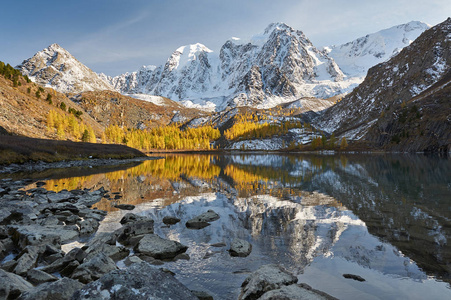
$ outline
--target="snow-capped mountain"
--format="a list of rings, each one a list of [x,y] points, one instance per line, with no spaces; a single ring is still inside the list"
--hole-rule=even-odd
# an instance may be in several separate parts
[[[268,26],[262,34],[253,37],[249,40],[231,39],[224,44],[218,54],[201,44],[197,44],[180,47],[170,56],[165,65],[154,69],[146,69],[116,77],[110,79],[111,84],[121,92],[129,94],[150,94],[161,95],[175,100],[212,106],[220,109],[229,106],[255,106],[268,107],[307,96],[327,97],[348,91],[354,82],[347,80],[338,66],[325,52],[317,49],[301,31],[297,31],[283,23],[275,23]]]
[[[33,57],[23,61],[21,65],[17,66],[24,75],[28,75],[34,82],[51,87],[60,92],[67,93],[77,93],[86,91],[101,90],[112,90],[113,88],[107,81],[103,79],[97,74],[76,59],[66,50],[57,44],[52,44],[47,48],[36,53]]]
[[[384,30],[361,37],[355,40],[339,46],[330,46],[325,49],[340,67],[345,74],[354,77],[365,77],[369,68],[385,61],[396,55],[405,47],[411,44],[417,37],[432,26],[416,21],[411,22],[392,27]]]

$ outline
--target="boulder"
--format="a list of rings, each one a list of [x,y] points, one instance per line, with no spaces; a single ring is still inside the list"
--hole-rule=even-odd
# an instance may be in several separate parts
[[[75,248],[70,251],[63,257],[56,260],[49,265],[42,268],[41,270],[48,273],[61,272],[65,273],[70,275],[75,268],[80,264],[81,264],[86,257],[87,256],[86,252],[79,248]]]
[[[35,285],[37,285],[48,282],[56,281],[59,279],[58,278],[54,276],[40,270],[35,269],[31,269],[33,270],[28,271],[26,275],[28,281]]]
[[[118,205],[114,205],[114,207],[122,210],[131,210],[135,209],[135,205],[127,204],[116,204]]]
[[[124,225],[130,223],[138,221],[151,220],[150,218],[144,216],[140,216],[132,213],[128,213],[124,215],[120,221],[120,224]]]
[[[130,256],[128,257],[124,260],[124,264],[127,266],[129,266],[136,263],[140,263],[144,261],[139,258],[140,257],[134,256]]]
[[[214,300],[214,298],[210,295],[204,291],[199,291],[191,290],[191,291],[193,294],[194,295],[200,300]]]
[[[88,283],[98,279],[103,275],[113,270],[117,269],[115,262],[110,258],[103,253],[99,253],[91,259],[83,263],[77,267],[74,271],[71,276],[72,279],[76,279],[83,283]]]
[[[19,297],[23,293],[33,289],[33,285],[25,280],[21,277],[13,273],[7,272],[1,269],[0,270],[0,299],[15,299]]]
[[[15,243],[20,249],[24,249],[28,245],[46,245],[48,244],[60,247],[61,243],[67,242],[73,240],[79,236],[78,229],[76,226],[41,226],[34,224],[36,225],[28,225],[24,226],[16,225],[10,226],[10,233]]]
[[[25,275],[28,271],[32,269],[36,266],[39,255],[41,251],[44,252],[44,247],[31,246],[27,246],[17,258],[15,259],[17,263],[15,267],[14,268],[13,273],[20,275]]]
[[[84,285],[78,281],[68,278],[64,278],[54,282],[45,283],[29,291],[22,294],[19,300],[46,300],[50,299],[67,300],[72,299],[73,294],[77,291],[81,289]]]
[[[157,269],[146,263],[132,264],[128,269],[116,270],[111,272],[103,276],[98,280],[90,283],[74,294],[73,299],[124,299],[145,300],[149,299],[162,300],[170,299],[187,300],[197,300],[198,298],[193,295],[190,290],[183,285],[176,279],[172,276],[162,271]]]
[[[122,246],[114,246],[106,244],[102,244],[97,247],[91,247],[86,250],[87,255],[88,253],[87,259],[89,260],[90,259],[99,253],[103,253],[115,261],[118,261],[123,259],[129,255],[130,251],[126,248]]]
[[[261,300],[283,299],[298,300],[330,300],[337,299],[325,293],[306,288],[300,285],[293,284],[288,286],[282,286],[281,288],[269,291],[265,293],[258,299]]]
[[[279,289],[284,286],[295,284],[298,280],[297,277],[287,271],[282,267],[278,265],[274,264],[269,264],[261,267],[246,278],[242,285],[241,293],[239,297],[240,300],[244,300],[257,299],[267,292],[273,290]]]
[[[212,210],[208,210],[208,211],[200,215],[193,218],[186,222],[186,227],[192,229],[201,229],[210,225],[210,222],[214,221],[219,219],[220,217],[217,213]]]
[[[77,222],[78,227],[79,225],[80,235],[88,235],[93,233],[96,232],[99,226],[99,222],[97,219],[91,218],[86,218],[83,220],[81,220]]]
[[[144,254],[152,257],[158,259],[172,259],[177,256],[177,255],[186,251],[188,247],[176,241],[164,239],[154,234],[147,234],[142,238],[134,249],[136,252]]]
[[[248,242],[244,240],[236,238],[232,241],[229,251],[229,252],[231,256],[242,257],[246,257],[251,253],[252,249],[252,245]]]
[[[127,245],[129,241],[130,238],[134,236],[146,234],[153,234],[154,232],[154,222],[151,218],[146,220],[142,220],[131,223],[129,223],[120,228],[113,233],[117,236],[118,236],[117,241],[123,244]]]
[[[165,216],[162,221],[163,221],[164,224],[169,225],[173,225],[181,221],[182,220],[176,217],[170,216]]]

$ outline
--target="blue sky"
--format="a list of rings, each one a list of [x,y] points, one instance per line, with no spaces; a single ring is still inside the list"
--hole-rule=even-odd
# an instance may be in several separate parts
[[[276,22],[284,22],[298,30],[302,30],[317,47],[344,43],[369,33],[414,20],[436,25],[451,16],[451,0],[380,0],[376,1],[356,0],[319,0],[315,1],[273,0],[130,0],[84,0],[72,1],[23,0],[19,1],[3,1],[0,22],[0,60],[16,65],[53,43],[58,43],[94,71],[114,75],[138,69],[142,65],[161,65],[178,46],[199,42],[217,52],[224,42],[232,36],[246,38],[262,32],[269,23]]]

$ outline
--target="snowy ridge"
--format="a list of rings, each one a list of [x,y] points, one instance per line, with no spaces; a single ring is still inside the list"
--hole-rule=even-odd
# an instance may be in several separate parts
[[[174,51],[165,64],[155,69],[148,69],[122,75],[109,79],[112,85],[121,92],[131,94],[135,93],[161,95],[183,103],[191,107],[205,107],[210,110],[221,110],[228,106],[252,106],[262,108],[267,108],[308,96],[323,98],[348,92],[359,83],[350,78],[346,78],[336,63],[325,52],[317,49],[301,31],[297,31],[283,23],[273,23],[268,26],[262,34],[256,35],[247,40],[232,38],[223,45],[219,53],[215,53],[202,44],[183,46]]]
[[[369,68],[385,61],[396,55],[405,47],[409,45],[422,33],[431,27],[430,25],[417,21],[413,21],[408,23],[396,26],[371,34],[359,38],[355,40],[339,46],[325,47],[329,54],[338,64],[345,74],[354,77],[365,77]]]
[[[46,86],[51,87],[60,92],[67,93],[74,93],[97,90],[111,90],[114,88],[103,77],[97,74],[74,58],[69,52],[61,47],[57,44],[52,44],[47,48],[37,53],[31,58],[25,61],[20,65],[16,67],[25,75],[27,75],[35,82]]]

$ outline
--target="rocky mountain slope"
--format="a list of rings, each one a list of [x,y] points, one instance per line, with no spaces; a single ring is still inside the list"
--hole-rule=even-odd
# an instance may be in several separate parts
[[[27,75],[35,82],[45,86],[49,86],[62,93],[77,93],[86,91],[107,90],[113,90],[112,86],[97,74],[76,59],[66,50],[57,44],[52,44],[47,48],[37,53],[32,57],[22,62],[22,64],[16,67],[21,70],[22,74]]]
[[[450,81],[451,51],[451,17],[445,21],[426,31],[409,46],[403,49],[399,54],[388,61],[370,69],[363,83],[336,105],[330,108],[315,121],[316,125],[329,132],[334,132],[350,139],[368,142],[371,148],[377,147],[394,150],[413,151],[434,150],[449,151],[451,142],[450,91],[449,85]]]
[[[326,47],[329,56],[332,57],[346,75],[353,77],[365,77],[369,68],[385,61],[396,55],[405,47],[409,45],[422,33],[431,27],[423,22],[413,21],[408,23],[399,25],[370,34],[339,46],[334,46]]]

